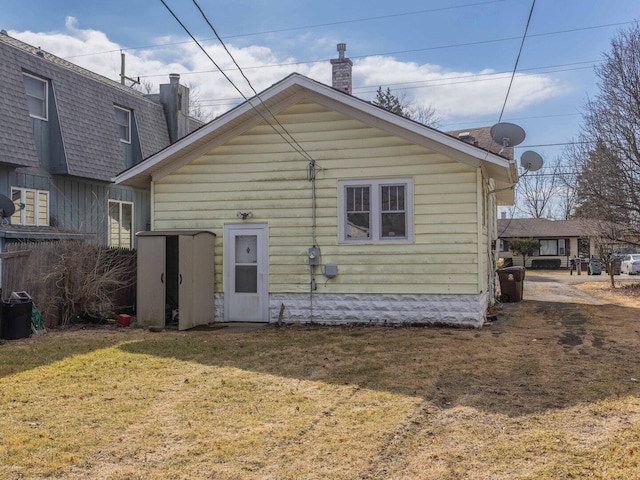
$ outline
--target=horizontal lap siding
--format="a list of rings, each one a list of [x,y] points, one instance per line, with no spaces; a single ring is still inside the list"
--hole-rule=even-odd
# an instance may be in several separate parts
[[[318,267],[318,292],[345,293],[478,293],[478,255],[476,173],[472,168],[315,104],[300,103],[279,114],[278,119],[315,160],[319,168],[316,185],[316,240],[321,249],[321,263],[338,263],[338,277],[326,282]],[[306,254],[312,243],[311,183],[307,179],[307,161],[282,140],[269,126],[260,124],[157,182],[154,189],[154,229],[206,229],[216,233],[216,290],[222,292],[222,236],[224,223],[238,223],[236,211],[253,211],[252,221],[269,223],[269,288],[271,292],[304,292],[309,290],[310,277]],[[414,242],[410,244],[339,244],[338,239],[338,179],[370,177],[412,177],[414,181]]]

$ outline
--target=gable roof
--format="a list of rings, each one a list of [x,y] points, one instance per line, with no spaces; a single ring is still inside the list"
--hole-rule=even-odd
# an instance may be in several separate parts
[[[593,235],[593,222],[584,219],[564,220],[553,220],[538,218],[515,218],[511,219],[498,219],[498,238],[541,238],[543,237],[554,238],[579,237]]]
[[[160,179],[213,148],[238,135],[267,118],[304,99],[313,101],[380,129],[474,167],[484,168],[487,176],[496,179],[496,190],[513,186],[517,180],[517,170],[514,163],[508,159],[435,129],[398,115],[299,74],[293,73],[259,94],[212,121],[189,135],[140,163],[119,174],[115,179],[116,183],[137,186],[146,186],[150,179]]]
[[[23,73],[30,73],[50,81],[53,89],[69,175],[104,181],[108,181],[123,168],[124,163],[114,111],[114,104],[132,110],[138,132],[143,158],[155,153],[169,144],[167,126],[162,106],[149,100],[141,93],[18,40],[1,31],[0,36],[0,109],[0,163],[25,167],[39,167],[34,142],[32,120],[29,116],[23,80]]]

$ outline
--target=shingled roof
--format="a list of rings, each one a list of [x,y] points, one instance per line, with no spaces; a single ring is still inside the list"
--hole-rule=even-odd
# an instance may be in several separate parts
[[[593,234],[594,230],[594,226],[593,221],[580,219],[572,220],[553,220],[538,218],[515,218],[511,219],[498,219],[498,237],[503,238],[562,238],[588,236]]]
[[[474,145],[507,158],[513,160],[514,156],[514,151],[513,147],[504,147],[493,140],[490,133],[492,127],[480,127],[478,128],[467,129],[445,132],[448,134],[460,140]]]
[[[125,167],[114,112],[114,104],[129,109],[134,113],[143,159],[157,152],[170,144],[163,107],[147,98],[141,93],[18,40],[1,31],[0,36],[0,112],[0,163],[23,167],[39,167],[34,142],[32,120],[29,115],[23,80],[23,73],[30,73],[50,80],[54,93],[67,167],[67,174],[95,180],[108,181]]]

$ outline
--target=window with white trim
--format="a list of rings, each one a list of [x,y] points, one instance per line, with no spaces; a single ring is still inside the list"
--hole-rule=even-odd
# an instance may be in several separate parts
[[[121,142],[127,143],[131,143],[131,111],[122,107],[114,106],[115,113],[116,117],[116,121],[118,128],[119,137]]]
[[[133,203],[120,201],[109,200],[109,246],[127,248],[132,248],[133,233]]]
[[[15,211],[11,218],[11,223],[15,225],[24,225],[45,226],[49,226],[49,192],[40,190],[12,187],[11,190],[12,199],[15,206]]]
[[[339,180],[339,235],[342,242],[378,242],[401,241],[408,242],[413,240],[412,180],[407,178],[393,178],[387,179]]]
[[[29,74],[24,73],[23,78],[27,100],[28,109],[31,117],[46,121],[48,120],[48,82],[45,80]]]
[[[539,256],[564,256],[566,251],[566,239],[540,239],[539,242]]]

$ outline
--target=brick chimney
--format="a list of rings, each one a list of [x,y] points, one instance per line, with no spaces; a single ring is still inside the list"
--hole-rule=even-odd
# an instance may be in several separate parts
[[[173,143],[184,136],[189,132],[189,88],[180,84],[180,75],[175,73],[169,74],[169,84],[161,84],[159,98],[164,110],[168,129],[170,142]]]
[[[332,87],[345,93],[352,94],[352,69],[353,63],[349,58],[345,58],[346,44],[344,43],[338,43],[337,48],[339,57],[336,59],[331,59],[332,69]]]

